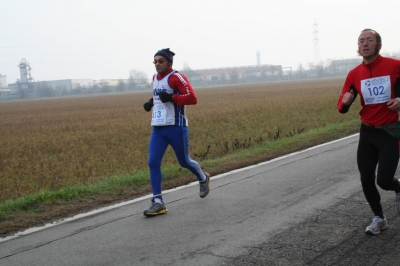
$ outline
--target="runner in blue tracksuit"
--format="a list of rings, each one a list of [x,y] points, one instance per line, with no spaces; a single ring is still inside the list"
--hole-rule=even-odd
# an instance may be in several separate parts
[[[209,191],[210,174],[204,173],[198,163],[189,156],[189,146],[188,121],[185,112],[185,105],[193,105],[197,103],[197,98],[193,89],[186,76],[172,69],[173,59],[174,54],[169,48],[158,50],[154,57],[154,62],[157,73],[153,78],[153,96],[149,101],[144,104],[144,109],[149,112],[153,109],[151,124],[153,128],[150,140],[148,165],[150,169],[150,179],[152,188],[153,196],[150,207],[144,211],[144,216],[153,216],[165,213],[168,211],[163,201],[162,194],[162,182],[161,165],[162,159],[168,146],[171,145],[181,166],[190,170],[197,178],[200,184],[200,197],[203,198],[207,196]]]

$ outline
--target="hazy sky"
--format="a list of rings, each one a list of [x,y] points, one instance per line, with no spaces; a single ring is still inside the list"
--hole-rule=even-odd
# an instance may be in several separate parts
[[[13,83],[20,78],[18,64],[24,57],[30,64],[32,77],[37,80],[79,79],[83,78],[98,79],[127,79],[131,69],[147,72],[149,79],[154,73],[153,56],[157,50],[168,47],[176,53],[174,60],[174,69],[182,69],[186,61],[192,69],[253,65],[257,63],[256,51],[260,51],[262,64],[276,64],[296,69],[301,62],[306,68],[314,59],[315,44],[313,31],[317,29],[319,55],[321,60],[351,58],[357,57],[357,37],[363,28],[373,28],[381,34],[383,42],[382,52],[400,52],[400,1],[396,0],[238,0],[171,0],[167,1],[147,0],[0,0],[0,74],[7,75],[7,83]],[[319,24],[315,29],[314,23]]]

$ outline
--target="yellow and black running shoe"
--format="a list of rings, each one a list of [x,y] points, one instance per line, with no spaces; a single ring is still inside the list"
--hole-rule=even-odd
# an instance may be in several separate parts
[[[158,215],[163,214],[168,212],[168,210],[165,205],[164,203],[160,203],[154,202],[154,199],[152,199],[150,207],[146,210],[143,212],[144,216],[149,217]]]

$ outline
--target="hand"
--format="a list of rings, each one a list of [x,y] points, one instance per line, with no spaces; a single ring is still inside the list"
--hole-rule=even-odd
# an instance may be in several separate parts
[[[397,99],[392,99],[388,101],[387,105],[390,110],[395,111],[400,111],[400,103],[398,99],[396,98]]]
[[[154,104],[153,103],[153,98],[151,98],[148,102],[144,103],[143,108],[144,106],[144,108],[147,112],[151,111],[152,108]]]
[[[345,105],[349,105],[353,102],[354,98],[354,92],[352,88],[349,92],[347,92],[343,95],[342,102]]]
[[[161,98],[160,99],[163,103],[168,102],[173,102],[173,94],[172,94],[165,92],[161,92],[157,95]]]

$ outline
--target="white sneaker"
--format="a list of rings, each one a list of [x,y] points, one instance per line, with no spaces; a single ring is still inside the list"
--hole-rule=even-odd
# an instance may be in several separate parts
[[[395,199],[396,197],[395,206],[397,213],[399,213],[400,215],[400,193],[395,193]]]
[[[371,225],[367,226],[365,232],[366,234],[375,235],[380,233],[382,229],[383,230],[384,230],[388,228],[386,217],[383,219],[378,216],[377,216],[373,218]]]

